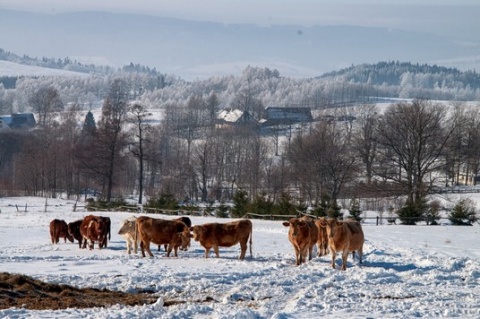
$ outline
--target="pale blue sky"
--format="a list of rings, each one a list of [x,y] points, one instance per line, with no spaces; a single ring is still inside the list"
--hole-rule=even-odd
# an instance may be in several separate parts
[[[319,25],[353,25],[373,27],[383,27],[416,31],[432,32],[441,35],[456,36],[461,35],[466,39],[475,40],[477,32],[480,28],[480,0],[314,0],[137,0],[133,1],[101,0],[0,0],[0,9],[9,9],[55,13],[70,11],[100,11],[138,13],[204,21],[211,21],[225,23],[252,23],[266,26],[274,24],[289,24],[306,26]]]

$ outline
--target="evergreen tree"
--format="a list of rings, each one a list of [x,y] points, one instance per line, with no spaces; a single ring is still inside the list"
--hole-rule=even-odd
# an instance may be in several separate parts
[[[326,217],[330,199],[328,195],[324,194],[321,197],[320,202],[314,209],[312,212],[317,218],[322,217]]]
[[[454,225],[471,225],[478,220],[474,202],[470,199],[464,198],[458,201],[450,213],[449,218],[450,222]]]
[[[232,210],[232,217],[243,217],[248,211],[250,204],[250,199],[249,201],[247,194],[248,196],[247,191],[239,189],[235,194],[233,198],[233,202],[234,206]]]
[[[271,200],[269,200],[267,195],[266,193],[262,193],[255,198],[251,206],[252,210],[253,213],[263,215],[268,215],[272,213],[274,204]]]
[[[81,134],[81,139],[83,143],[89,143],[93,137],[96,133],[96,124],[93,113],[90,111],[86,114]]]
[[[331,202],[328,209],[327,210],[327,216],[331,218],[339,219],[343,219],[343,215],[341,212],[341,208],[338,204],[336,200],[332,201]]]
[[[350,204],[349,215],[348,217],[356,220],[360,222],[362,219],[360,216],[362,212],[360,208],[360,202],[356,199],[352,199],[351,203]]]
[[[291,196],[286,193],[282,193],[280,197],[279,203],[275,206],[275,210],[278,215],[296,215],[297,211],[294,204],[293,205]]]

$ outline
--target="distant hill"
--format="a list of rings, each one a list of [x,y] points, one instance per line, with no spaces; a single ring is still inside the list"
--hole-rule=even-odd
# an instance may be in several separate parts
[[[406,75],[415,76],[422,76],[415,84],[425,88],[434,88],[436,83],[438,85],[451,83],[460,84],[464,87],[469,86],[474,89],[480,88],[480,74],[473,71],[461,71],[455,68],[449,68],[436,65],[422,64],[407,62],[392,61],[388,62],[379,62],[375,64],[363,64],[346,68],[331,72],[326,73],[319,77],[325,79],[338,77],[342,77],[345,81],[349,82],[362,83],[374,85],[382,85],[399,86],[406,79]]]
[[[423,64],[434,64],[438,61],[454,61],[467,70],[469,65],[464,63],[475,56],[480,56],[480,47],[473,45],[468,45],[454,39],[420,32],[408,32],[394,29],[351,26],[321,26],[303,27],[291,25],[261,26],[190,21],[170,18],[128,14],[114,14],[99,12],[82,12],[55,14],[32,13],[4,10],[0,10],[0,43],[3,49],[33,57],[58,57],[82,63],[120,67],[131,63],[149,66],[163,73],[176,75],[186,79],[204,78],[215,75],[238,74],[248,65],[266,67],[279,70],[283,76],[302,78],[313,77],[354,64],[373,63],[380,61],[410,61]]]

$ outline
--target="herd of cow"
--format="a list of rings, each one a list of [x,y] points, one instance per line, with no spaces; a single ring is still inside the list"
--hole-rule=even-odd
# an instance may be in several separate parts
[[[252,257],[252,222],[247,219],[224,223],[208,223],[192,226],[191,220],[187,217],[170,220],[141,216],[139,217],[131,217],[123,221],[118,234],[126,238],[127,254],[136,253],[139,244],[143,258],[146,252],[153,257],[150,247],[151,243],[158,245],[158,251],[163,244],[168,258],[173,250],[176,258],[178,249],[187,250],[190,245],[191,237],[205,249],[205,257],[208,258],[212,247],[216,256],[219,257],[219,247],[230,247],[240,243],[241,251],[239,259],[243,260],[250,242],[250,257]],[[362,260],[364,237],[361,225],[358,221],[352,220],[341,221],[333,219],[320,218],[315,220],[305,216],[300,218],[292,218],[287,222],[283,222],[284,226],[289,228],[288,238],[294,248],[297,266],[313,258],[313,247],[317,245],[317,256],[322,256],[330,253],[332,257],[332,267],[335,268],[335,261],[337,253],[342,252],[342,270],[346,269],[348,254],[357,252],[361,264]],[[52,244],[58,243],[60,238],[73,243],[77,239],[80,248],[86,248],[88,242],[89,249],[93,249],[96,241],[100,249],[106,247],[111,236],[111,222],[109,217],[89,215],[81,219],[67,224],[64,220],[55,219],[50,222],[50,232]]]

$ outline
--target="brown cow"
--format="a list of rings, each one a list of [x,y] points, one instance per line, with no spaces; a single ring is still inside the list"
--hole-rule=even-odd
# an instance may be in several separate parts
[[[80,219],[73,222],[68,223],[68,232],[70,236],[71,236],[78,241],[79,244],[79,248],[82,248],[83,238],[80,231],[80,227],[83,221],[83,219]]]
[[[111,238],[111,219],[108,217],[98,216],[98,217],[103,219],[104,223],[103,224],[104,229],[103,231],[105,234],[104,238],[103,236],[103,241],[100,243],[101,247],[107,247],[108,242]],[[107,239],[107,234],[108,236],[108,241]]]
[[[152,258],[153,255],[150,249],[150,242],[159,245],[168,244],[167,251],[167,256],[168,258],[172,250],[174,250],[174,256],[177,257],[177,250],[180,245],[185,251],[190,243],[190,233],[188,228],[183,222],[176,220],[167,220],[152,218],[143,216],[137,218],[135,230],[135,241],[139,241],[142,254],[145,258],[145,249]]]
[[[64,239],[65,244],[67,239],[71,242],[73,243],[73,238],[68,232],[68,228],[67,224],[64,220],[54,219],[50,222],[50,233],[52,244],[56,244],[60,242],[59,241],[60,237],[64,238]]]
[[[342,251],[342,270],[346,270],[348,255],[349,252],[358,252],[359,262],[362,263],[362,259],[364,239],[364,234],[361,226],[359,222],[354,220],[338,221],[332,218],[327,220],[326,227],[332,259],[332,268],[335,268],[336,253]]]
[[[192,223],[189,217],[185,216],[180,217],[173,220],[176,220],[181,221],[185,223],[185,224],[188,228],[191,227]],[[158,245],[158,251],[162,250],[161,249],[161,245]],[[167,250],[167,245],[164,245],[164,248],[166,252]],[[180,250],[188,250],[188,247],[187,249],[183,249],[183,247],[180,247]]]
[[[326,218],[322,217],[314,221],[318,230],[317,251],[317,256],[320,257],[328,254],[329,250],[328,247],[328,238],[326,228]]]
[[[245,258],[248,240],[250,237],[250,256],[252,259],[252,221],[246,219],[236,221],[227,223],[209,223],[190,227],[190,231],[192,231],[194,240],[199,242],[205,249],[205,257],[208,258],[210,250],[213,247],[215,253],[217,258],[219,257],[219,247],[230,247],[240,242],[241,252],[239,259],[242,260]]]
[[[294,248],[295,252],[296,261],[296,265],[300,265],[300,264],[305,262],[307,257],[307,252],[309,260],[311,260],[313,255],[313,248],[318,240],[318,229],[314,222],[308,217],[305,216],[301,218],[292,218],[287,222],[283,222],[284,226],[289,228],[288,238]]]
[[[100,250],[102,248],[106,239],[105,238],[107,235],[107,231],[108,231],[105,218],[101,216],[87,215],[83,220],[80,226],[80,230],[81,234],[84,239],[83,247],[81,248],[86,248],[87,242],[89,240],[89,249],[94,249],[94,243],[98,242]]]
[[[124,220],[121,227],[118,232],[118,234],[124,237],[126,241],[127,251],[128,254],[131,254],[131,249],[133,248],[135,255],[137,252],[137,242],[135,239],[135,228],[137,217],[133,216]]]

